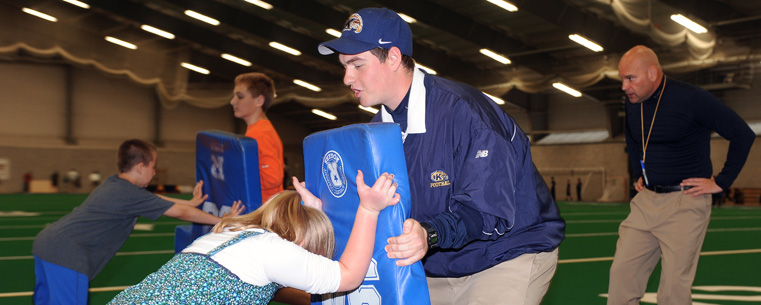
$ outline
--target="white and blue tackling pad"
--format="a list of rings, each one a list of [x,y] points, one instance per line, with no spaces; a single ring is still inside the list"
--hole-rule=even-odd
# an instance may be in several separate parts
[[[256,140],[239,135],[220,131],[210,130],[197,132],[196,141],[196,181],[204,180],[203,193],[209,195],[206,201],[199,207],[204,211],[217,216],[221,216],[229,212],[234,201],[241,200],[245,208],[244,214],[255,210],[262,205],[258,157],[258,146]],[[197,238],[209,232],[211,226],[205,225],[193,224],[184,226],[178,226],[175,231],[175,252],[181,251]]]
[[[357,124],[311,134],[304,141],[305,186],[323,202],[323,209],[333,223],[336,237],[336,260],[343,253],[351,231],[359,202],[355,181],[358,170],[362,170],[366,184],[371,186],[383,172],[394,173],[394,181],[398,183],[397,191],[401,196],[400,202],[383,210],[379,216],[372,262],[364,281],[358,289],[348,293],[337,293],[312,296],[312,304],[328,304],[335,305],[358,304],[430,304],[425,275],[421,261],[406,267],[396,266],[396,259],[389,259],[384,248],[387,244],[387,238],[402,235],[403,222],[410,216],[410,192],[400,128],[395,123],[371,123],[367,124]]]

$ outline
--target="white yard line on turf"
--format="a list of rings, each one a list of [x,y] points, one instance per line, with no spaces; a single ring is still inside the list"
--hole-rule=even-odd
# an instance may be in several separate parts
[[[708,251],[699,253],[702,256],[725,255],[739,254],[761,253],[761,249],[746,249],[742,250],[738,250],[716,251]],[[599,257],[597,258],[591,258],[569,259],[563,259],[558,261],[559,264],[568,263],[582,263],[589,262],[612,261],[614,257]]]
[[[724,228],[708,229],[706,233],[712,233],[733,232],[741,232],[746,231],[750,232],[755,231],[761,231],[761,227],[755,227],[751,228]],[[586,237],[609,236],[617,236],[619,232],[602,232],[598,233],[586,233],[566,234],[565,236],[566,238],[573,237]]]
[[[566,224],[572,223],[570,224],[577,223],[614,223],[623,221],[623,219],[599,219],[597,220],[566,220]],[[761,216],[726,216],[722,217],[712,217],[710,221],[721,220],[730,220],[753,219],[761,219]]]
[[[16,225],[0,226],[0,230],[3,229],[20,229],[39,228],[43,228],[47,226],[49,224],[42,224],[38,225]],[[191,224],[188,222],[176,221],[173,221],[169,222],[149,223],[156,226],[160,226],[173,225],[173,226],[180,225]]]
[[[742,254],[755,253],[761,253],[761,249],[747,249],[745,250],[717,251],[701,252],[701,256],[720,255]],[[601,257],[597,258],[567,259],[559,260],[558,264],[573,263],[599,262],[601,261],[612,261],[614,257]],[[114,286],[110,287],[98,287],[90,288],[89,291],[92,292],[120,291],[125,289],[130,286]],[[122,252],[116,254],[118,255],[132,255],[155,254],[173,253],[175,251],[154,251],[132,252]],[[18,292],[0,293],[0,298],[13,297],[32,296],[33,292],[29,291],[27,292]],[[0,260],[4,260],[1,256]]]
[[[141,237],[154,237],[169,236],[173,236],[176,234],[174,233],[138,233],[134,234],[131,234],[130,237],[140,238]],[[0,242],[9,241],[17,241],[30,240],[34,240],[35,237],[11,237],[7,238],[0,238]]]
[[[145,251],[123,252],[117,252],[115,256],[125,256],[144,255],[167,254],[175,254],[174,250],[156,250],[152,251]],[[0,257],[0,261],[21,260],[29,260],[35,258],[32,256],[8,256],[6,257]]]
[[[578,216],[597,215],[627,215],[630,213],[627,211],[612,211],[610,212],[564,212],[563,211],[562,216]]]
[[[117,291],[121,291],[131,286],[113,286],[111,287],[101,287],[91,288],[90,287],[89,292],[102,292]],[[29,291],[25,292],[16,292],[4,293],[0,293],[0,298],[11,297],[18,297],[33,296],[33,292],[32,291]]]

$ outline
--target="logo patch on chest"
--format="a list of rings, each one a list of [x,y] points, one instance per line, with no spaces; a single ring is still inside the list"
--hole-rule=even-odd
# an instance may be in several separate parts
[[[436,170],[430,174],[430,181],[431,179],[430,188],[446,186],[450,185],[449,177],[448,176],[444,171],[440,170]]]

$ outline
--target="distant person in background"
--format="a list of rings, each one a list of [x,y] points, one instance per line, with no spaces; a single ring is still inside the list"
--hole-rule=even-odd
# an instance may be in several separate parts
[[[69,183],[70,182],[75,189],[79,189],[81,186],[81,177],[79,173],[76,169],[72,168],[67,172],[66,179]]]
[[[28,193],[30,190],[30,185],[33,178],[32,172],[31,171],[25,173],[22,178],[23,182],[23,191],[24,193]]]
[[[742,190],[738,188],[735,188],[734,191],[734,199],[736,204],[743,204],[745,203],[745,199],[744,194]]]
[[[576,186],[577,197],[577,201],[581,201],[582,199],[581,194],[582,196],[582,182],[580,178],[578,178]]]
[[[53,172],[50,177],[51,186],[57,191],[58,191],[59,179],[59,173],[57,170]]]
[[[565,202],[566,201],[572,201],[571,188],[571,183],[569,178],[567,181],[566,192]]]
[[[96,170],[89,174],[89,178],[90,182],[93,187],[97,187],[100,183],[102,178],[101,179],[101,174]]]
[[[192,200],[186,200],[154,195],[145,189],[154,176],[158,156],[155,146],[140,140],[127,140],[118,148],[117,163],[119,174],[109,177],[90,194],[80,206],[42,230],[34,239],[32,251],[34,255],[36,280],[34,291],[34,304],[39,305],[55,304],[76,305],[87,305],[89,281],[95,278],[126,241],[133,230],[138,217],[144,217],[155,220],[163,215],[186,221],[211,225],[218,223],[222,218],[207,213],[197,208],[208,196],[202,194],[202,180],[194,188]],[[233,205],[229,215],[223,217],[240,215],[243,208],[238,200]]]
[[[554,202],[555,200],[556,202],[556,182],[553,175],[553,177],[551,177],[551,194]]]
[[[725,189],[723,193],[724,193],[723,198],[725,198],[725,202],[730,202],[734,203],[735,201],[734,197],[733,196],[733,190],[730,188],[726,188],[728,189]]]
[[[288,171],[288,161],[286,157],[284,157],[284,176],[283,185],[284,189],[292,190],[295,188],[294,187],[291,182],[287,181],[289,180],[286,178],[291,176]]]
[[[625,132],[626,146],[631,169],[642,169],[632,176],[637,194],[630,202],[631,212],[619,227],[619,237],[610,273],[608,305],[639,304],[653,270],[660,259],[661,269],[657,299],[657,304],[682,305],[692,304],[691,295],[701,249],[709,222],[711,211],[711,194],[721,192],[731,186],[743,167],[756,135],[740,116],[710,93],[698,87],[666,76],[663,72],[657,56],[652,49],[639,45],[629,50],[619,60],[619,74],[626,97],[625,110]],[[710,147],[712,130],[730,142],[724,165],[716,178],[712,177],[711,151]]]
[[[253,72],[238,75],[235,80],[235,85],[232,98],[230,102],[233,108],[234,116],[245,121],[247,125],[245,136],[257,140],[261,189],[263,202],[267,201],[273,195],[283,190],[284,174],[284,162],[282,141],[265,113],[275,98],[275,89],[274,80],[262,73]]]

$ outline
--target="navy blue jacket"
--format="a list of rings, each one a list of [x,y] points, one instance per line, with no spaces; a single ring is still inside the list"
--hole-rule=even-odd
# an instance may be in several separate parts
[[[736,179],[746,160],[755,137],[754,133],[743,119],[731,109],[705,90],[683,82],[664,76],[666,87],[657,110],[646,152],[645,164],[646,174],[650,185],[678,185],[686,178],[710,178],[713,173],[710,155],[710,142],[711,132],[715,131],[730,142],[726,161],[721,171],[716,177],[715,181],[718,186],[726,190]],[[644,124],[644,136],[646,142],[659,96],[663,88],[663,81],[651,97],[643,101],[642,105],[626,102],[626,139],[631,171],[635,180],[642,176],[640,161],[643,155],[642,132]],[[644,110],[641,118],[641,106]]]
[[[410,113],[407,123],[425,118],[425,132],[407,134],[404,146],[409,175],[412,203],[411,218],[431,224],[440,235],[440,249],[430,251],[423,261],[427,276],[458,277],[473,274],[526,253],[548,252],[554,250],[564,238],[565,225],[545,183],[532,162],[528,139],[512,118],[481,92],[470,86],[425,74],[425,113]],[[372,121],[383,121],[381,111]],[[406,107],[408,96],[400,107]]]

